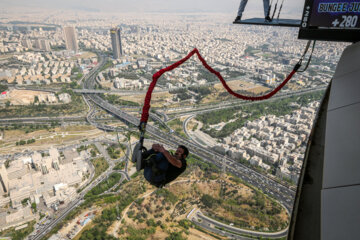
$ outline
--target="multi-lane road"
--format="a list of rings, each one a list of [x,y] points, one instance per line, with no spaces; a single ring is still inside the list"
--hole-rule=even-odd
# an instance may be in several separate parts
[[[234,100],[232,101],[225,102],[214,104],[210,104],[203,106],[198,107],[196,106],[188,107],[173,109],[174,113],[168,115],[172,117],[167,116],[167,120],[165,121],[170,121],[174,119],[182,116],[202,114],[203,113],[230,108],[238,107],[248,105],[256,104],[260,103],[256,101]],[[325,91],[328,86],[320,86],[318,87],[305,89],[289,92],[278,93],[278,94],[269,99],[263,100],[260,102],[265,102],[274,101],[281,99],[288,98],[291,96],[295,96],[321,91]]]

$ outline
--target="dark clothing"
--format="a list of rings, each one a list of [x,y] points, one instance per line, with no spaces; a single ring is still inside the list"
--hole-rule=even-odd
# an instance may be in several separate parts
[[[165,182],[166,174],[167,171],[169,166],[170,165],[165,156],[161,153],[157,153],[153,150],[152,149],[148,151],[149,155],[150,155],[149,158],[145,159],[144,176],[146,180],[155,185]]]
[[[187,164],[185,159],[181,159],[182,165],[181,169],[169,163],[169,166],[166,174],[166,178],[165,182],[166,184],[174,180],[181,174],[186,170]]]
[[[144,162],[145,167],[144,168],[144,176],[147,181],[156,186],[160,187],[176,179],[181,173],[185,171],[186,167],[186,159],[181,160],[182,162],[182,167],[178,168],[170,163],[162,153],[156,152],[152,149],[147,151],[145,155]]]

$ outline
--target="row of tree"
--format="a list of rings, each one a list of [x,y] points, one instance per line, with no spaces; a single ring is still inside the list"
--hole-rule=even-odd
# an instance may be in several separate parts
[[[34,143],[36,140],[34,139],[30,139],[26,141],[25,140],[21,140],[18,142],[16,142],[16,146],[20,146],[19,145],[21,146],[22,145]]]
[[[228,136],[234,131],[244,126],[247,121],[252,121],[261,117],[261,116],[268,115],[283,116],[291,113],[295,109],[292,107],[292,103],[296,103],[300,107],[304,106],[311,102],[315,101],[319,101],[322,97],[324,92],[320,91],[318,92],[305,94],[300,96],[294,96],[284,99],[277,100],[272,102],[261,102],[257,104],[231,108],[232,109],[225,109],[214,112],[205,113],[197,116],[196,119],[204,123],[204,125],[201,130],[213,137],[218,138],[223,138]],[[229,122],[219,131],[213,128],[210,128],[209,125],[217,124],[223,122]],[[235,121],[230,122],[228,121],[236,119]],[[246,115],[246,118],[241,116]]]

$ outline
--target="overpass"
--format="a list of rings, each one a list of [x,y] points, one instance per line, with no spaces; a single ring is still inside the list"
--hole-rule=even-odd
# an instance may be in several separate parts
[[[260,102],[251,102],[243,100],[234,100],[236,101],[225,102],[227,103],[210,104],[203,106],[199,107],[195,107],[179,108],[170,109],[170,111],[176,111],[176,113],[167,113],[168,118],[167,117],[167,121],[170,121],[174,119],[179,117],[184,116],[191,114],[195,115],[207,112],[229,108],[230,108],[247,105],[257,104]],[[287,98],[293,96],[297,96],[309,93],[320,91],[325,91],[327,87],[328,86],[320,86],[314,88],[304,89],[292,92],[285,92],[279,93],[271,98],[266,100],[260,101],[263,102],[274,101],[280,99]],[[171,117],[168,116],[169,114]]]
[[[146,94],[146,91],[134,91],[118,90],[114,90],[96,89],[73,89],[73,92],[83,94],[102,94],[109,93],[120,94],[126,96],[138,95],[142,94]]]
[[[4,118],[0,119],[0,124],[3,125],[8,125],[16,123],[36,123],[34,122],[41,123],[48,123],[46,124],[53,122],[63,122],[68,121],[66,122],[73,121],[77,121],[75,122],[82,121],[86,121],[86,120],[85,116],[70,116],[68,117],[35,117],[15,118]]]

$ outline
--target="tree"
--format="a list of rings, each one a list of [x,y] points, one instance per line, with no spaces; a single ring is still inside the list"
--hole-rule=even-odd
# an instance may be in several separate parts
[[[7,168],[10,166],[10,161],[11,160],[7,159],[4,164],[6,169]]]
[[[4,85],[0,84],[0,92],[4,92],[4,91],[8,90],[8,86],[6,85]]]
[[[173,232],[165,239],[168,240],[184,240],[187,238],[182,237],[182,233],[180,232]]]
[[[155,220],[154,219],[150,219],[146,221],[147,226],[152,227],[156,226]]]
[[[24,207],[27,203],[29,199],[30,198],[26,198],[21,201],[21,202]]]
[[[204,194],[201,199],[201,201],[206,207],[211,208],[217,203],[217,200],[211,196],[207,194]]]
[[[33,212],[37,212],[37,206],[35,202],[34,201],[31,205],[31,208],[35,211]]]

